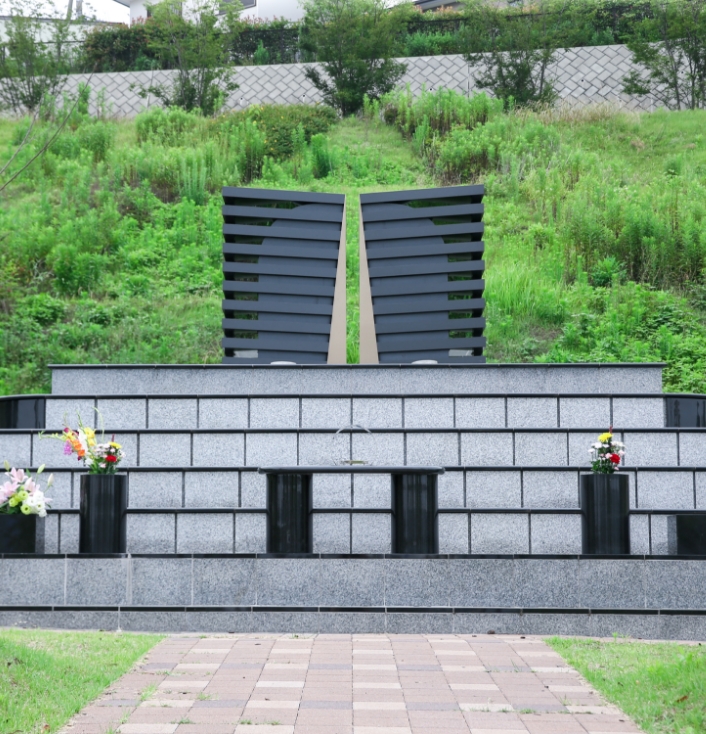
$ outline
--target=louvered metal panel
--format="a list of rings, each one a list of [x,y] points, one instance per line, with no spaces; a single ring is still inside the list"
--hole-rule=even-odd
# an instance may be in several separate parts
[[[223,257],[224,364],[266,364],[277,361],[333,364],[346,362],[345,262],[345,196],[338,195],[225,187],[223,191]]]
[[[485,363],[484,311],[483,204],[484,187],[480,185],[361,195],[360,238],[360,358],[361,363],[401,363],[433,359],[440,363]]]

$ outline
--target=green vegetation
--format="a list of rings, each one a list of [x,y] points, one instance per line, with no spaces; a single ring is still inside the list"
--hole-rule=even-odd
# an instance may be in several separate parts
[[[115,634],[100,632],[55,632],[32,630],[0,629],[0,731],[31,734],[56,732],[74,715],[95,698],[110,684],[130,669],[138,659],[162,638],[154,635]]]
[[[706,647],[666,643],[656,644],[618,641],[608,642],[593,640],[552,638],[547,642],[588,680],[607,699],[618,706],[649,734],[696,734],[706,730]]]
[[[495,361],[666,361],[665,385],[668,390],[706,392],[706,139],[706,111],[623,114],[606,107],[504,112],[501,104],[479,95],[469,100],[443,90],[414,100],[401,93],[367,105],[364,118],[336,122],[326,107],[258,107],[209,119],[179,110],[146,112],[133,122],[113,123],[78,114],[45,155],[6,189],[0,204],[0,266],[4,287],[0,307],[0,393],[9,394],[49,390],[49,363],[216,363],[221,360],[221,187],[224,183],[348,194],[348,360],[358,359],[358,193],[481,181],[486,183],[488,359]],[[5,161],[23,137],[27,122],[0,122],[0,152]],[[13,163],[10,170],[31,155],[32,144]]]

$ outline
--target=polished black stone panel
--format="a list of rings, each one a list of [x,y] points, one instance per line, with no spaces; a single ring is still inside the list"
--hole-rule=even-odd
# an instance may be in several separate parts
[[[312,478],[311,474],[293,473],[291,474],[268,474],[267,479],[267,553],[312,553]]]
[[[81,475],[80,498],[80,524],[79,549],[81,553],[126,553],[127,505],[127,477],[123,475],[89,475]]]
[[[669,554],[685,556],[692,555],[706,556],[706,514],[691,513],[671,515],[667,517],[668,541]]]
[[[629,479],[628,475],[612,474],[592,474],[581,476],[580,501],[582,516],[582,553],[589,555],[630,555],[629,514]]]
[[[45,416],[46,402],[44,396],[28,396],[26,397],[10,397],[0,399],[0,429],[33,429],[45,427]]]
[[[677,397],[666,397],[666,427],[701,428],[706,427],[706,398],[702,397],[688,397],[679,396]]]
[[[438,520],[438,491],[436,474],[394,474],[392,478],[392,506],[393,510],[392,527],[392,543],[393,553],[418,554],[435,554],[439,552]]]
[[[44,552],[44,520],[35,515],[26,516],[20,513],[7,514],[1,513],[0,518],[0,554],[9,553],[26,553],[31,554]]]

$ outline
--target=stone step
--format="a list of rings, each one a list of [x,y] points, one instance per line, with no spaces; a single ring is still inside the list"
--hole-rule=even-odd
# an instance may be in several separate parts
[[[462,395],[535,393],[540,394],[610,394],[616,391],[633,394],[662,393],[662,364],[587,364],[503,365],[489,364],[467,365],[297,365],[293,366],[187,365],[52,365],[52,393],[56,395],[232,395],[373,395],[455,394]]]

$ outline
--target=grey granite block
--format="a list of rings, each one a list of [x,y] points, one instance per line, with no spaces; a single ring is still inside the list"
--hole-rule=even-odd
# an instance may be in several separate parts
[[[386,629],[386,613],[373,613],[357,612],[353,613],[339,612],[320,612],[318,621],[320,634],[384,634]]]
[[[495,634],[521,634],[523,630],[523,617],[518,613],[458,613],[453,615],[454,625],[453,630],[455,634],[485,634],[491,631]]]
[[[300,427],[299,398],[250,398],[250,428],[274,429],[281,428],[295,429]]]
[[[312,480],[313,508],[347,508],[351,507],[351,474],[314,474]]]
[[[193,435],[193,466],[228,467],[244,466],[245,436],[241,433],[230,433],[226,434],[218,433],[198,433]]]
[[[634,555],[645,555],[650,554],[650,538],[649,517],[645,515],[630,515],[630,552]]]
[[[640,560],[603,560],[582,558],[579,562],[579,582],[580,606],[589,608],[628,609],[645,608],[645,579],[644,562]]]
[[[702,467],[706,466],[706,433],[702,432],[683,432],[679,434],[679,465],[689,467]]]
[[[255,395],[267,395],[298,394],[302,393],[303,377],[303,371],[301,366],[268,366],[268,367],[252,369],[249,393]]]
[[[311,434],[305,433],[299,434],[298,457],[298,464],[311,466],[322,465],[326,466],[335,465],[342,461],[348,461],[350,456],[351,437],[349,431],[338,434],[332,433],[327,434],[317,433]]]
[[[182,506],[182,492],[183,476],[181,471],[163,472],[147,472],[131,471],[129,475],[129,508],[177,508]]]
[[[78,514],[65,515],[61,516],[59,524],[59,552],[64,554],[69,553],[79,553],[79,530],[80,522]]]
[[[45,426],[48,431],[62,431],[66,424],[73,428],[77,428],[79,415],[84,425],[90,427],[96,427],[96,416],[94,408],[95,402],[93,398],[57,398],[47,397],[46,404]]]
[[[234,517],[230,514],[182,514],[177,517],[177,553],[232,553],[234,548]]]
[[[511,428],[558,428],[558,411],[557,398],[551,397],[532,397],[528,398],[511,397],[507,398],[507,425]]]
[[[459,435],[454,431],[446,433],[407,433],[406,438],[406,464],[412,466],[459,466]]]
[[[448,588],[447,603],[453,607],[470,608],[518,607],[515,576],[515,562],[511,559],[472,559],[450,559],[445,566],[445,582]]]
[[[468,514],[464,513],[443,513],[438,515],[439,529],[439,553],[460,554],[467,554],[469,551]]]
[[[251,611],[201,611],[187,610],[187,613],[183,616],[184,626],[182,631],[208,634],[209,633],[231,634],[236,633],[247,633],[251,631]]]
[[[120,626],[118,619],[120,614],[116,611],[72,611],[57,610],[48,612],[22,611],[0,612],[0,627],[14,627],[28,629],[40,628],[49,629],[117,630]]]
[[[597,441],[598,434],[594,432],[572,432],[568,433],[569,457],[568,465],[573,466],[585,467],[589,471],[591,464],[591,458],[590,449],[591,445]]]
[[[385,559],[338,559],[324,558],[320,560],[319,571],[321,578],[319,583],[321,588],[319,602],[321,606],[340,607],[382,607],[385,603]]]
[[[128,600],[128,582],[130,558],[67,558],[66,604],[112,606],[125,605]]]
[[[589,618],[589,636],[596,637],[628,636],[639,639],[663,639],[664,620],[659,615],[635,614],[592,614]]]
[[[107,431],[130,430],[143,429],[147,428],[146,398],[119,398],[115,399],[99,398],[97,402],[97,407],[100,414],[97,418],[98,423],[102,420]]]
[[[184,430],[197,429],[197,400],[193,398],[148,398],[148,429],[169,429],[178,428]]]
[[[579,508],[579,496],[578,473],[574,471],[524,471],[523,476],[523,495],[525,507],[543,509],[557,508],[570,509]]]
[[[261,606],[318,606],[321,597],[322,579],[320,558],[301,558],[291,559],[283,558],[269,559],[257,558],[257,604]]]
[[[438,490],[438,503],[440,508],[452,508],[464,506],[464,471],[449,471],[437,478]]]
[[[54,514],[46,516],[45,525],[45,547],[44,552],[48,554],[58,554],[59,550],[59,516]]]
[[[364,475],[362,474],[353,476],[354,488],[354,506],[361,508],[391,508],[391,503],[392,481],[390,475]]]
[[[542,635],[585,636],[589,635],[590,614],[533,613],[523,613],[522,630],[523,634]]]
[[[352,553],[391,553],[391,521],[389,513],[379,514],[352,514]]]
[[[342,427],[350,426],[352,422],[351,400],[347,398],[302,398],[301,405],[301,428],[328,428],[336,430]]]
[[[160,433],[150,434],[145,433],[140,436],[140,447],[139,466],[144,467],[183,467],[191,465],[191,434],[187,433],[169,434]]]
[[[346,513],[337,514],[328,513],[324,514],[313,514],[313,541],[312,548],[314,553],[324,553],[339,554],[350,553],[351,541],[351,525],[350,514]]]
[[[502,433],[489,433],[475,432],[475,433],[461,433],[461,464],[467,466],[513,466],[513,436],[512,432]]]
[[[473,514],[471,521],[471,553],[478,554],[513,554],[529,552],[529,519],[527,515],[499,514]]]
[[[625,444],[625,464],[633,467],[650,466],[678,466],[677,451],[677,434],[665,432],[657,434],[651,433],[628,432],[623,434],[622,440]]]
[[[611,423],[610,398],[565,398],[561,397],[559,405],[560,413],[560,426],[567,428],[588,428],[609,427]]]
[[[162,554],[175,552],[175,514],[159,514],[140,515],[134,514],[128,515],[127,522],[127,553],[143,553]]]
[[[702,615],[674,614],[659,615],[662,622],[662,626],[659,636],[655,639],[689,640],[693,640],[697,641],[706,639],[706,616]]]
[[[501,428],[506,426],[505,398],[475,398],[456,398],[456,428]]]
[[[327,366],[323,367],[319,365],[313,368],[304,367],[302,370],[302,380],[300,393],[304,394],[321,395],[335,395],[339,394],[343,395],[347,395],[351,393],[351,370],[338,366]]]
[[[353,398],[353,423],[366,428],[402,428],[402,400],[397,398]]]
[[[353,433],[352,438],[352,459],[365,461],[380,466],[400,466],[404,465],[404,433],[378,433],[374,434],[360,433]]]
[[[248,427],[248,398],[200,398],[198,403],[199,429],[244,429]]]
[[[157,612],[153,611],[138,612],[132,611],[120,611],[120,625],[122,630],[129,632],[134,632],[176,633],[183,632],[187,626],[187,613],[182,611]]]
[[[438,428],[454,428],[454,398],[406,398],[404,402],[404,424],[406,428],[419,428],[423,429]]]
[[[255,559],[251,558],[194,558],[193,564],[193,605],[210,606],[243,606],[256,604]]]
[[[515,568],[517,591],[516,603],[523,608],[574,608],[579,606],[578,571],[578,559],[561,559],[561,560],[539,558],[535,559],[516,559]]]
[[[531,518],[531,552],[535,554],[580,554],[582,550],[581,515],[556,515],[534,514]]]
[[[675,471],[665,472],[645,471],[638,474],[638,500],[640,509],[694,509],[694,481],[692,472],[683,472]]]
[[[472,508],[517,508],[522,507],[521,473],[517,471],[468,471],[466,475],[466,489],[468,506]]]
[[[429,607],[448,606],[449,589],[448,564],[446,559],[395,559],[385,559],[385,604],[389,607]]]
[[[657,609],[706,609],[706,563],[701,560],[647,560],[645,566],[647,607]]]
[[[566,466],[568,463],[567,434],[562,432],[542,434],[515,432],[515,464],[526,466]]]
[[[14,468],[29,468],[32,464],[32,436],[27,434],[0,433],[0,455],[3,461],[7,460]],[[53,455],[60,457],[62,446],[58,441],[56,442],[44,440],[44,446],[50,445],[55,451]],[[49,464],[52,466],[58,466],[59,462]],[[38,461],[37,466],[46,462]],[[38,440],[36,435],[34,438],[36,444]],[[72,462],[75,463],[75,457]]]
[[[266,523],[267,521],[265,513],[260,514],[250,513],[238,513],[236,516],[236,530],[235,553],[262,553],[266,552]]]
[[[425,612],[417,613],[412,612],[408,613],[387,613],[387,634],[453,634],[454,615],[450,613],[431,613]]]
[[[374,367],[359,368],[349,371],[349,392],[354,395],[379,394],[399,394],[407,390],[402,388],[402,371],[399,366],[389,365],[382,365]]]
[[[696,509],[706,509],[706,472],[695,472],[696,507]]]
[[[650,553],[654,555],[669,555],[668,524],[667,516],[661,515],[650,515]]]
[[[251,632],[289,634],[318,633],[319,627],[319,614],[315,612],[284,612],[256,611],[251,614]]]
[[[188,605],[192,604],[192,558],[152,558],[140,557],[132,559],[132,595],[131,604],[137,606],[157,606]]]
[[[238,506],[239,484],[239,473],[235,471],[229,472],[185,472],[184,477],[185,507],[196,507],[200,508],[213,507],[225,508]]]
[[[241,507],[246,508],[266,508],[266,497],[267,477],[256,472],[242,472],[240,480],[241,482]]]
[[[60,605],[65,604],[65,559],[31,558],[8,558],[3,559],[0,563],[0,606],[35,605],[39,606]]]
[[[297,464],[297,435],[293,433],[249,433],[246,437],[246,445],[245,454],[247,466],[291,466]]]
[[[664,398],[660,396],[652,398],[640,398],[636,397],[626,398],[613,398],[613,420],[612,425],[618,430],[629,428],[637,428],[641,429],[652,428],[665,428],[665,409]]]
[[[48,497],[52,499],[51,506],[52,509],[69,509],[72,505],[72,473],[68,472],[55,472],[52,486],[47,489],[47,483],[49,479],[49,475],[45,474],[40,475],[39,480],[39,485]]]

